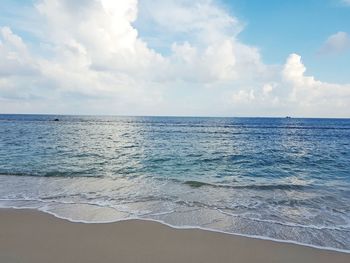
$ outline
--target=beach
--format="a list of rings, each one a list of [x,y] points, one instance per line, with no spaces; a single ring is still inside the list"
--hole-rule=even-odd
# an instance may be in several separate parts
[[[218,263],[222,262],[253,263],[350,263],[350,73],[350,0],[299,1],[161,0],[90,0],[80,1],[58,0],[34,0],[18,1],[2,0],[0,4],[0,263],[148,263]]]
[[[321,263],[325,262],[340,263],[350,262],[350,254],[286,243],[251,238],[197,229],[175,229],[157,222],[138,220],[129,220],[113,223],[88,224],[84,223],[75,223],[33,210],[0,209],[0,262],[7,263],[76,262],[99,262],[103,263],[112,262],[205,262],[258,262],[262,263],[285,262],[314,262]]]
[[[27,208],[39,210],[73,221],[92,223],[114,222],[133,218],[158,221],[174,227],[194,227],[216,231],[299,243],[319,247],[350,251],[350,166],[350,120],[337,119],[235,118],[209,118],[92,116],[0,115],[0,208]],[[53,117],[59,118],[59,122],[52,121]]]

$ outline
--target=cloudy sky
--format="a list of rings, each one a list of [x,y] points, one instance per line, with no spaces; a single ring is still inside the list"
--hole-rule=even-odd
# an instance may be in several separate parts
[[[350,0],[342,0],[155,0],[0,0],[0,113],[112,114],[121,115],[179,115],[202,116],[280,116],[327,117],[350,117]]]

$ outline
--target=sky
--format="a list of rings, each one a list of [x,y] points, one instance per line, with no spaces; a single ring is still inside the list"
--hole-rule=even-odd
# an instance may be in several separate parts
[[[145,0],[0,0],[0,113],[132,115],[201,116],[250,116],[271,117],[276,116],[311,117],[350,117],[350,0],[342,0]]]

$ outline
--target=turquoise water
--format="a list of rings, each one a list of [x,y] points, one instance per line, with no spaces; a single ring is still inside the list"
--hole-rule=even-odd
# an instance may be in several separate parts
[[[177,227],[198,227],[220,231],[284,240],[324,247],[350,250],[350,120],[344,119],[232,118],[124,117],[22,115],[0,115],[0,207],[36,208],[74,221],[95,222],[107,222],[135,218],[158,220]]]

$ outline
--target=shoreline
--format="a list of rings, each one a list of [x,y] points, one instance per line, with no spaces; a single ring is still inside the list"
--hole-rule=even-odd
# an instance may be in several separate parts
[[[343,252],[287,242],[250,237],[229,233],[224,233],[196,228],[175,228],[166,224],[151,220],[135,219],[127,219],[112,223],[78,223],[56,217],[51,214],[31,209],[0,208],[0,262],[97,262],[114,262],[117,258],[122,262],[231,262],[234,257],[239,262],[314,262],[320,263],[327,262],[350,262],[350,254]],[[47,248],[44,252],[43,247]]]
[[[199,230],[227,235],[231,235],[235,237],[251,238],[254,239],[266,241],[270,241],[279,243],[283,243],[306,247],[322,250],[329,251],[338,252],[348,254],[350,254],[350,250],[338,248],[322,246],[315,245],[306,243],[302,243],[297,241],[291,240],[286,240],[256,235],[252,235],[239,233],[222,231],[217,229],[207,228],[202,227],[198,226],[193,226],[189,225],[179,226],[173,225],[163,221],[149,218],[131,217],[116,220],[104,221],[93,221],[77,220],[59,215],[49,211],[41,210],[37,208],[9,207],[0,207],[0,213],[2,209],[3,210],[17,210],[32,211],[41,213],[53,216],[55,218],[59,219],[73,223],[82,224],[112,224],[122,222],[133,221],[137,221],[154,222],[171,228],[177,230]]]

